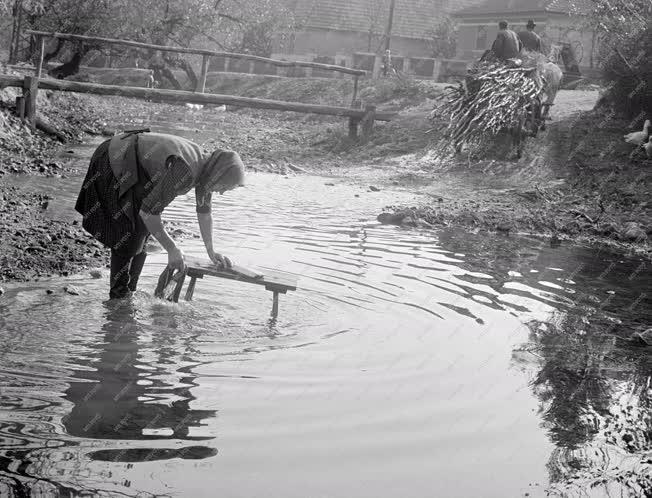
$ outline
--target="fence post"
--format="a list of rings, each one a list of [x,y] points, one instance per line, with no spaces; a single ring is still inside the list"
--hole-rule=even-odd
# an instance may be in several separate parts
[[[36,118],[36,101],[38,90],[38,85],[39,79],[32,76],[27,76],[24,78],[23,89],[23,93],[25,109],[25,117],[30,126],[34,129]]]
[[[196,92],[204,93],[206,84],[207,74],[209,64],[210,56],[208,55],[203,55],[202,62],[202,66],[200,78],[198,82],[198,87],[196,88]]]
[[[375,55],[374,59],[374,63],[372,71],[372,78],[377,80],[380,76],[382,63],[382,59],[380,55]]]
[[[36,69],[36,78],[41,78],[44,59],[45,43],[45,37],[40,35],[37,37],[38,49],[38,59]]]
[[[354,85],[353,90],[352,105],[352,107],[355,102],[357,98],[358,86],[359,77],[358,75],[354,75]]]
[[[410,57],[406,56],[403,59],[403,66],[402,70],[403,74],[408,75],[409,75],[412,69],[411,65],[412,66]]]
[[[365,108],[365,113],[361,121],[362,129],[362,136],[365,141],[369,139],[373,131],[373,128],[375,116],[376,106],[372,105],[366,105]]]
[[[348,132],[348,137],[352,140],[356,140],[358,135],[358,126],[360,119],[356,117],[351,116],[349,119]],[[357,109],[361,108],[361,100],[356,100],[352,103],[351,107]]]
[[[16,99],[16,114],[21,120],[23,123],[25,120],[25,101],[23,96],[17,96]]]
[[[433,64],[433,72],[432,77],[435,82],[439,81],[439,78],[442,64],[440,59],[434,59]]]

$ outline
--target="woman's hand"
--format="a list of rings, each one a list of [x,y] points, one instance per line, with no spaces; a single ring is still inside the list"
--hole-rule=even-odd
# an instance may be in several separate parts
[[[219,268],[230,269],[232,266],[232,261],[227,257],[215,252],[211,249],[212,250],[207,250],[208,255],[212,262],[216,264]]]
[[[168,251],[168,266],[175,270],[177,269],[184,272],[185,268],[184,253],[176,246]]]

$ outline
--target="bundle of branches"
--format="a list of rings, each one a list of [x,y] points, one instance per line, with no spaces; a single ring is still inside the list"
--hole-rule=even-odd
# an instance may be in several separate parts
[[[472,148],[480,146],[503,130],[509,129],[517,124],[526,111],[530,101],[540,94],[543,82],[537,74],[539,59],[532,65],[512,69],[501,62],[486,61],[477,63],[470,69],[466,78],[455,86],[448,87],[431,113],[430,118],[434,124],[439,124],[443,131],[438,148],[442,153],[452,146],[457,150],[463,143]]]

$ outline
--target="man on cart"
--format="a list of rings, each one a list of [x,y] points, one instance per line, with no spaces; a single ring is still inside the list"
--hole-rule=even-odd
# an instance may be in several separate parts
[[[502,61],[517,58],[523,46],[521,41],[513,30],[508,29],[508,25],[507,21],[503,20],[499,22],[499,30],[493,43],[491,49],[496,58]]]

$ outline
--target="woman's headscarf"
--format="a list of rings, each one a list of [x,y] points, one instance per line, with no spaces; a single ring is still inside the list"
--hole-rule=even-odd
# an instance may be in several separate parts
[[[207,191],[225,191],[244,185],[244,165],[240,157],[236,152],[230,151],[216,150],[208,157],[198,180]]]

